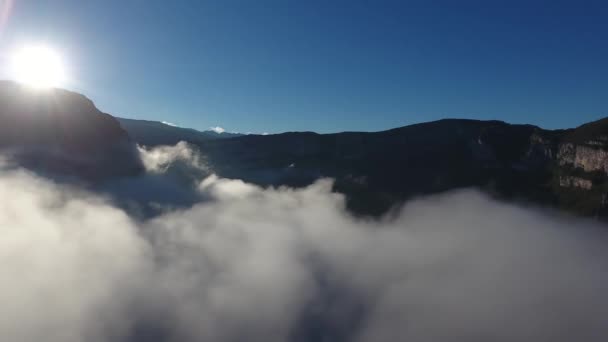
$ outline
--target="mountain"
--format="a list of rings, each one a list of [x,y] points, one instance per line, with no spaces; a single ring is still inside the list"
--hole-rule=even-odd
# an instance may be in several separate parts
[[[221,139],[242,136],[242,134],[230,133],[225,132],[221,133],[213,131],[200,131],[188,128],[183,128],[156,121],[140,120],[121,118],[117,118],[122,127],[128,131],[131,137],[141,144],[152,146],[161,145],[173,145],[181,141],[187,141],[195,144],[212,139]]]
[[[379,132],[347,132],[331,134],[319,134],[312,132],[291,132],[267,136],[219,134],[172,126],[158,122],[115,118],[98,110],[90,100],[79,94],[60,89],[32,90],[10,82],[0,82],[0,150],[11,155],[22,165],[49,174],[95,180],[139,175],[144,171],[135,143],[150,146],[165,145],[185,141],[197,147],[211,171],[223,177],[240,179],[263,186],[274,185],[304,186],[323,176],[335,179],[335,190],[346,195],[348,208],[361,215],[377,215],[385,213],[392,207],[412,197],[468,187],[481,189],[499,198],[558,208],[580,215],[602,218],[608,217],[608,118],[585,124],[575,129],[547,130],[531,125],[514,125],[499,121],[448,119],[412,125]]]
[[[184,140],[197,146],[215,172],[224,177],[237,178],[261,185],[280,185],[301,186],[309,184],[320,176],[336,178],[335,189],[347,195],[349,207],[359,213],[377,215],[385,212],[394,205],[412,197],[466,187],[480,188],[501,198],[522,200],[542,205],[561,208],[581,215],[602,217],[607,215],[608,199],[608,119],[590,123],[575,129],[563,130],[547,130],[531,125],[514,125],[499,121],[486,121],[455,119],[447,119],[412,125],[380,132],[348,132],[332,134],[318,134],[310,132],[295,132],[265,136],[242,136],[229,139],[191,139],[189,135],[174,136],[173,141]],[[155,139],[134,134],[138,142],[145,144]],[[131,133],[130,127],[124,126]]]
[[[143,169],[134,143],[115,118],[98,110],[92,101],[80,94],[60,89],[31,89],[9,81],[0,81],[0,148],[5,154],[9,154],[21,164],[45,173],[71,177],[72,176],[92,180],[141,174]]]

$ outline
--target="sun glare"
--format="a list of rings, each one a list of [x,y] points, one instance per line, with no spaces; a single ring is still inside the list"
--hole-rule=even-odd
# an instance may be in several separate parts
[[[61,59],[58,53],[48,47],[42,46],[33,46],[29,47],[25,47],[15,52],[12,58],[12,69],[14,80],[26,85],[37,88],[45,88],[62,86],[66,78],[64,67]]]

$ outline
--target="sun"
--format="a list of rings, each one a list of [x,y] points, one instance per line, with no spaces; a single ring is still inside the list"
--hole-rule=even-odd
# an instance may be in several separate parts
[[[11,63],[13,76],[17,82],[36,88],[45,88],[58,87],[63,85],[66,78],[64,66],[59,54],[49,47],[43,46],[28,46],[17,50],[12,57]]]

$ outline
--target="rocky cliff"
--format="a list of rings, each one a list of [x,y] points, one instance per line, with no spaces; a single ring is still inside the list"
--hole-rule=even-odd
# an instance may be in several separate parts
[[[78,177],[91,180],[123,176],[135,175],[142,171],[141,165],[135,144],[112,116],[99,111],[89,99],[79,94],[59,89],[50,89],[40,90],[23,87],[13,82],[3,81],[0,85],[0,148],[4,154],[9,154],[23,165],[41,172]]]
[[[594,145],[588,142],[583,145],[579,145],[567,142],[559,145],[559,150],[557,155],[557,159],[560,165],[564,166],[568,166],[581,169],[586,172],[598,171],[604,173],[608,173],[608,152],[604,145]]]
[[[608,194],[608,118],[588,123],[574,129],[559,131],[545,131],[543,134],[557,136],[546,146],[554,152],[549,158],[553,177],[553,189],[560,207],[588,216],[604,217],[608,216],[608,209],[606,201]],[[533,143],[531,148],[538,148],[538,143]]]

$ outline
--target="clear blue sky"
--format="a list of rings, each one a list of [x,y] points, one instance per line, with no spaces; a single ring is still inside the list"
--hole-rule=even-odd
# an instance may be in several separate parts
[[[530,123],[552,128],[575,126],[608,115],[608,1],[428,1],[322,1],[208,0],[187,1],[123,0],[119,1],[13,0],[13,8],[0,35],[0,51],[7,51],[16,44],[43,41],[61,51],[68,60],[73,81],[67,86],[90,96],[102,110],[118,116],[162,120],[200,129],[220,125],[230,131],[249,132],[377,130],[448,117],[498,119],[516,123]]]

